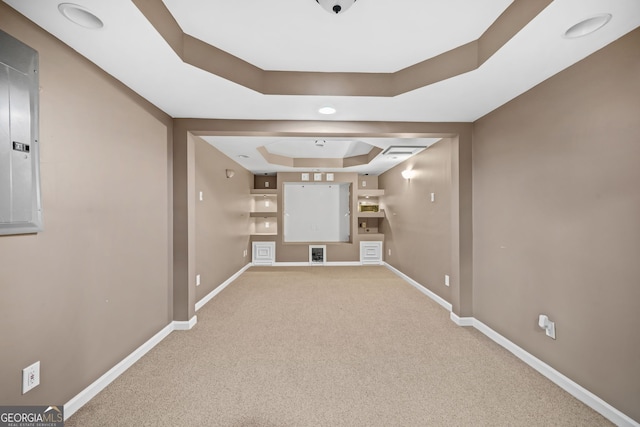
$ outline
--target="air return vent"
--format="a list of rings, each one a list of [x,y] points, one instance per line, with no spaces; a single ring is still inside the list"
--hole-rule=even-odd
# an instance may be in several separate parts
[[[383,151],[382,155],[387,156],[404,156],[408,157],[416,154],[426,148],[426,146],[391,146]]]

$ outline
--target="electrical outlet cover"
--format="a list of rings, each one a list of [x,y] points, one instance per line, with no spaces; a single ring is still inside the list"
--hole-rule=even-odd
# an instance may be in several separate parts
[[[22,395],[39,385],[40,381],[40,361],[38,361],[33,364],[23,369],[22,374],[23,381],[22,388]]]

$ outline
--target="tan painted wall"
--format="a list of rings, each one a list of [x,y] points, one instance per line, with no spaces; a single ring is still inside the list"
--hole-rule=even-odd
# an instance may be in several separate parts
[[[44,231],[35,235],[0,236],[0,404],[64,404],[169,323],[171,319],[170,256],[170,152],[171,120],[125,87],[4,4],[0,2],[0,28],[39,51],[40,57],[40,116],[41,166]],[[41,385],[21,396],[21,369],[39,360],[41,364]]]
[[[473,159],[474,259],[474,316],[484,323],[636,420],[640,422],[640,262],[640,142],[640,29],[635,31],[536,87],[475,123]],[[539,313],[545,313],[556,323],[557,340],[548,339],[536,325]]]
[[[196,229],[196,274],[201,274],[201,285],[196,288],[196,301],[200,300],[251,261],[251,253],[249,249],[245,258],[243,252],[249,247],[249,217],[250,203],[249,190],[253,183],[253,175],[199,137],[195,137],[195,192],[203,192],[203,201],[196,197],[195,207]],[[232,169],[236,172],[232,178],[226,178],[225,169]]]
[[[452,140],[446,137],[414,157],[393,168],[379,176],[379,186],[385,190],[385,195],[381,198],[382,206],[386,212],[386,219],[382,222],[381,230],[385,235],[384,259],[388,263],[451,303],[451,289],[444,285],[444,274],[451,275],[451,242],[452,160]],[[406,169],[414,169],[415,176],[409,181],[401,177],[401,172]],[[433,191],[436,200],[432,203],[430,195]]]
[[[378,189],[379,187],[378,180],[378,176],[370,175],[358,175],[357,188],[360,189]]]

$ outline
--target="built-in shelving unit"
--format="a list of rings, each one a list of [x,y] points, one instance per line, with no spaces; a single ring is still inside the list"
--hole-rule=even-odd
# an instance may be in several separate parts
[[[251,229],[249,233],[253,236],[274,236],[278,234],[277,221],[277,190],[272,188],[270,189],[250,189],[251,199],[251,210],[249,215],[251,219],[250,224]]]
[[[384,196],[384,189],[361,188],[357,190],[358,204],[357,206],[358,210],[357,214],[358,220],[358,234],[361,235],[369,234],[374,235],[379,235],[380,220],[384,218],[385,216],[384,210],[379,208],[379,197]]]

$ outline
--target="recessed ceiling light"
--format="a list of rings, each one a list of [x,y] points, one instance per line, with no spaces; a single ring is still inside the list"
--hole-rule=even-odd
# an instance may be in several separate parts
[[[590,34],[598,30],[608,23],[612,17],[612,15],[607,13],[605,14],[600,14],[584,20],[574,25],[565,32],[564,36],[567,38],[577,38],[585,36]]]
[[[334,114],[336,113],[336,109],[332,107],[328,106],[324,106],[326,107],[322,107],[317,111],[321,114],[328,115]]]
[[[98,29],[104,26],[103,22],[94,14],[83,6],[70,3],[62,3],[58,5],[59,12],[72,22],[85,28],[92,29]]]

